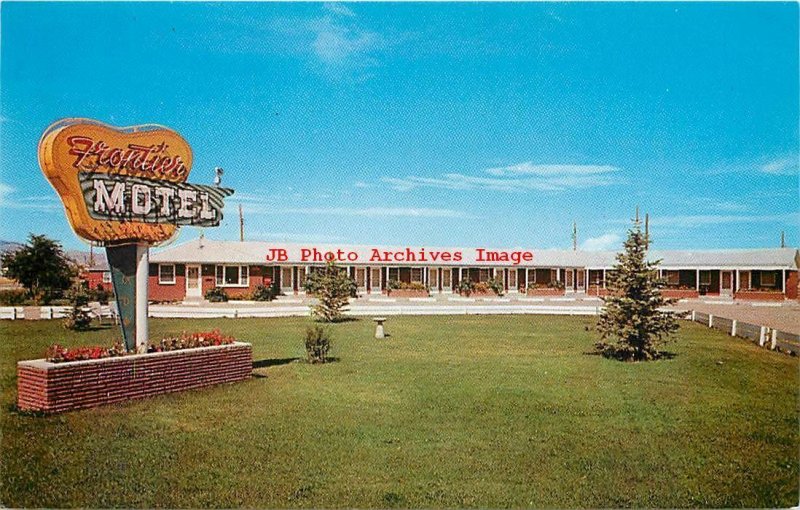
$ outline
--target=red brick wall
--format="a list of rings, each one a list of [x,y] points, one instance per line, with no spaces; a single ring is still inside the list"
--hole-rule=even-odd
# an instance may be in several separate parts
[[[800,282],[798,279],[798,271],[787,271],[786,292],[786,297],[790,299],[798,299],[798,287],[800,286]]]
[[[79,409],[212,385],[243,380],[249,378],[252,368],[252,348],[250,344],[238,343],[231,345],[190,349],[161,353],[136,355],[98,360],[61,363],[49,363],[42,360],[22,361],[17,364],[18,407],[23,410],[53,413]]]
[[[185,269],[185,265],[179,264],[175,265],[175,284],[159,284],[158,264],[150,264],[148,283],[148,298],[152,301],[181,301],[185,298],[186,292]]]
[[[104,283],[102,280],[105,271],[88,271],[81,273],[80,278],[86,282],[89,289],[94,290],[97,288],[98,284],[102,285],[103,289],[109,292],[113,292],[113,286],[111,282]]]
[[[734,294],[735,299],[753,300],[764,301],[782,301],[785,297],[783,293],[779,292],[767,292],[755,291],[742,290]]]

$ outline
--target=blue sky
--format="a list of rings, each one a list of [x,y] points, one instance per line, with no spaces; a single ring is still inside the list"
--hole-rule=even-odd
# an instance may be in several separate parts
[[[205,233],[215,239],[238,239],[237,206],[243,204],[249,240],[382,244],[554,248],[571,246],[571,223],[577,221],[581,246],[588,249],[618,248],[636,205],[650,213],[654,246],[660,249],[777,247],[782,229],[790,246],[798,245],[798,7],[797,3],[655,4],[592,3],[379,4],[3,3],[2,8],[0,162],[0,239],[21,241],[31,232],[50,234],[70,249],[86,246],[72,234],[55,194],[36,165],[36,144],[44,129],[54,120],[69,116],[91,117],[116,126],[156,123],[177,129],[192,145],[195,159],[190,182],[211,183],[215,165],[225,168],[224,184],[237,190],[227,202],[224,224]],[[182,228],[181,241],[200,235],[197,228]]]

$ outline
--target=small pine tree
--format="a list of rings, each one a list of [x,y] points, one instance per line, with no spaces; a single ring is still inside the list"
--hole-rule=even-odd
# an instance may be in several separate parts
[[[666,282],[658,278],[657,267],[660,261],[648,262],[646,256],[648,240],[642,232],[638,216],[624,244],[624,252],[617,254],[614,269],[607,276],[607,286],[609,293],[604,299],[605,307],[600,316],[597,327],[603,339],[595,345],[605,356],[627,361],[643,361],[656,359],[660,356],[659,345],[678,329],[678,323],[674,313],[662,311],[659,309],[676,301],[662,297],[661,291]]]
[[[324,269],[307,275],[304,286],[306,292],[317,297],[320,302],[312,307],[312,314],[319,320],[325,322],[337,322],[343,319],[343,313],[349,303],[349,298],[355,294],[357,288],[354,280],[348,276],[345,270],[337,266],[334,261],[328,261]]]
[[[89,301],[89,295],[81,283],[77,283],[71,289],[68,296],[72,307],[63,322],[64,328],[77,331],[86,331],[90,326],[93,319],[86,308]]]

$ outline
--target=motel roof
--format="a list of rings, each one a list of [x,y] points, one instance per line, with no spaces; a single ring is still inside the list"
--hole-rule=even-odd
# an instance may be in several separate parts
[[[315,248],[321,252],[341,250],[345,252],[355,252],[358,256],[358,262],[339,262],[340,265],[391,266],[512,267],[513,263],[477,261],[476,248],[405,247],[287,243],[252,241],[220,241],[203,238],[159,249],[150,256],[150,261],[156,263],[237,264],[266,265],[312,265],[316,263],[301,260],[301,250]],[[794,248],[769,248],[765,249],[693,250],[650,250],[649,260],[661,260],[660,269],[797,269],[798,250]],[[532,251],[534,261],[521,263],[516,267],[568,267],[592,269],[610,269],[615,263],[616,251],[544,250],[512,248],[500,249],[486,247],[490,251]],[[423,248],[430,257],[431,252],[462,252],[462,260],[445,262],[440,261],[392,262],[370,262],[373,249],[393,252],[404,251],[408,249],[418,254]],[[288,256],[287,262],[267,262],[266,258],[271,249],[286,249]]]

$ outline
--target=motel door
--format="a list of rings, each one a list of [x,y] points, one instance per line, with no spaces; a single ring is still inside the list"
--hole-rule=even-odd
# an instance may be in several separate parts
[[[380,267],[373,267],[369,269],[371,270],[370,279],[371,292],[376,293],[381,293],[381,274],[382,272]]]
[[[197,298],[201,297],[200,271],[200,267],[195,265],[186,265],[186,298]]]
[[[565,288],[567,292],[574,292],[574,269],[565,269]]]
[[[720,295],[731,295],[732,291],[733,283],[732,271],[722,271],[720,281]]]
[[[585,271],[583,270],[576,270],[576,277],[577,283],[576,287],[578,291],[584,291],[585,289]]]
[[[360,267],[355,267],[355,279],[358,291],[366,291],[366,268]]]

